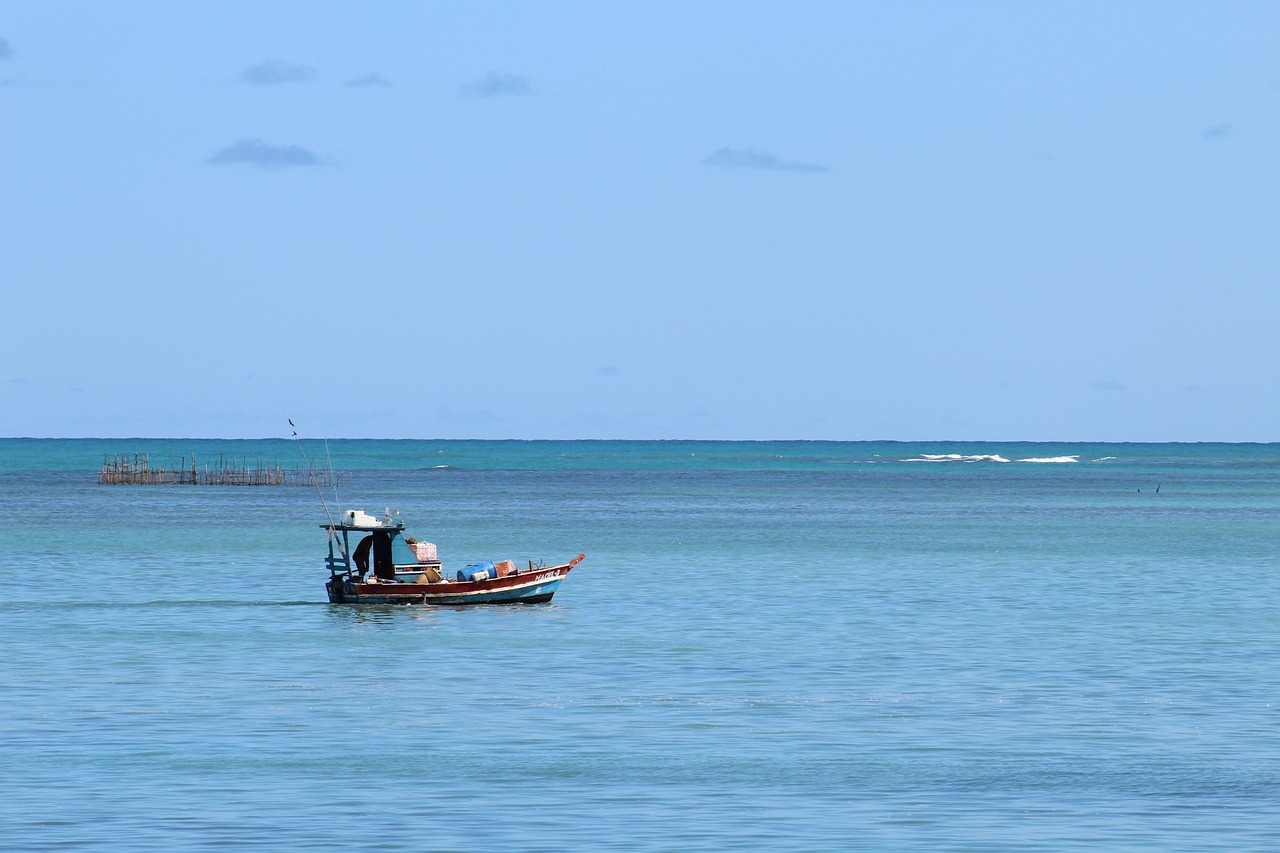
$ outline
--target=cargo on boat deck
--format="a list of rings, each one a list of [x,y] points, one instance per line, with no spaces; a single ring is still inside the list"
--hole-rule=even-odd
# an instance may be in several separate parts
[[[413,583],[437,583],[442,579],[442,575],[439,569],[430,565],[425,571],[412,580]]]
[[[485,561],[480,563],[468,566],[457,571],[457,581],[467,581],[486,580],[497,575],[495,564],[491,561]]]

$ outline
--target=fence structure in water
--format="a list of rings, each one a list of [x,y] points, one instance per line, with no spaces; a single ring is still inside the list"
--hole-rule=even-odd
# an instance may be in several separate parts
[[[176,465],[169,461],[153,467],[146,453],[105,456],[99,478],[99,484],[116,485],[216,485],[243,486],[316,486],[324,488],[338,487],[346,484],[346,473],[310,468],[285,469],[279,465],[219,456],[218,464],[199,467],[193,453],[189,465],[185,456]]]

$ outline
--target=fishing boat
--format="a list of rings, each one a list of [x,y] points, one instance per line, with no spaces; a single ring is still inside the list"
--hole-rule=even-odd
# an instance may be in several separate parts
[[[524,568],[509,560],[476,562],[446,576],[434,545],[407,537],[398,511],[388,510],[381,518],[359,510],[348,510],[321,527],[328,531],[328,556],[326,562],[331,574],[326,586],[330,603],[465,605],[499,603],[549,603],[566,575],[586,557],[583,553],[564,564],[550,566],[529,561]]]

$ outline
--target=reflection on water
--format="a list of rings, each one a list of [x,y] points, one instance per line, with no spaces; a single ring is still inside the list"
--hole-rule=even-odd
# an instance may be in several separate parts
[[[460,614],[483,612],[483,617],[476,615],[475,619],[494,620],[512,619],[525,621],[563,618],[564,607],[551,602],[538,604],[516,604],[502,603],[466,606],[457,605],[391,604],[326,604],[326,615],[337,624],[348,625],[364,625],[369,624],[396,625],[408,622],[438,622],[446,614]]]
[[[336,624],[344,626],[393,625],[409,622],[434,621],[435,614],[431,612],[434,608],[428,606],[405,604],[326,604],[326,617]]]

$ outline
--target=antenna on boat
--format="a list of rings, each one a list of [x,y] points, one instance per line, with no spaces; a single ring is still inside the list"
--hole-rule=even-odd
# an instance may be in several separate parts
[[[336,525],[323,494],[320,485],[319,480],[311,475],[311,466],[308,458],[295,426],[291,419],[286,418],[292,430],[292,436],[298,444],[301,453],[308,470],[310,478],[314,483],[330,524],[330,535],[333,536],[333,529]],[[336,483],[335,484],[335,506],[337,506]],[[330,471],[332,476],[332,466],[330,461]],[[325,444],[328,453],[327,439]]]

